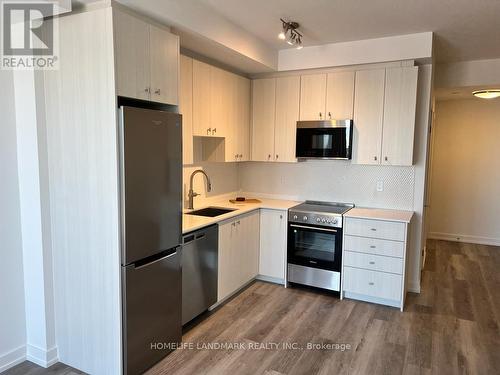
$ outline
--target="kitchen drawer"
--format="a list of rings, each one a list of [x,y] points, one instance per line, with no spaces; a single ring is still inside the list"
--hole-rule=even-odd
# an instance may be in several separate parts
[[[406,227],[404,223],[398,222],[385,221],[365,219],[350,218],[346,218],[345,228],[344,229],[346,234],[350,235],[367,237],[401,241],[405,241],[405,229]]]
[[[372,270],[392,273],[401,275],[403,272],[403,259],[401,258],[388,257],[376,255],[344,251],[344,265],[347,266],[362,268]]]
[[[349,267],[345,266],[344,269],[344,280],[343,289],[345,292],[349,292],[367,296],[379,298],[396,301],[400,301],[401,299],[402,276],[388,273],[367,270]]]
[[[405,244],[402,242],[388,240],[384,240],[364,237],[358,237],[346,235],[344,237],[344,250],[385,256],[398,257],[403,258],[404,254]]]

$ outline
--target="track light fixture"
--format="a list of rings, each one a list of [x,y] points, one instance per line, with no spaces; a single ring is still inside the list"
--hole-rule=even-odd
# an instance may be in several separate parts
[[[298,49],[302,49],[302,34],[298,31],[299,23],[291,21],[287,21],[280,19],[282,23],[282,30],[277,37],[282,40],[286,40],[287,43],[294,46]]]

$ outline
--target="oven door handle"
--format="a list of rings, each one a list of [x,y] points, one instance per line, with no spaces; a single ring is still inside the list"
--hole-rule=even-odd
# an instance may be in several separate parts
[[[332,232],[337,233],[337,230],[335,229],[330,229],[314,227],[299,225],[294,224],[290,224],[291,227],[301,228],[314,230],[328,232]]]

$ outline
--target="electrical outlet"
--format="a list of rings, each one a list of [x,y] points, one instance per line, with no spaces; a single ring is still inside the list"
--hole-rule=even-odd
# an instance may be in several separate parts
[[[382,192],[384,189],[384,184],[383,180],[377,180],[376,188],[377,192]]]

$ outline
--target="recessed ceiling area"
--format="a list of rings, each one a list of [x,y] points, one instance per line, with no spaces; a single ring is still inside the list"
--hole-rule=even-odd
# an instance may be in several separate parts
[[[280,18],[290,19],[301,23],[300,31],[304,34],[303,45],[307,46],[408,34],[429,31],[434,31],[436,38],[435,54],[438,62],[448,62],[485,59],[500,57],[500,27],[499,23],[500,9],[500,1],[494,0],[424,0],[412,1],[390,0],[306,0],[198,0],[224,16],[224,17],[255,35],[276,49],[288,48],[277,37],[281,27]]]

